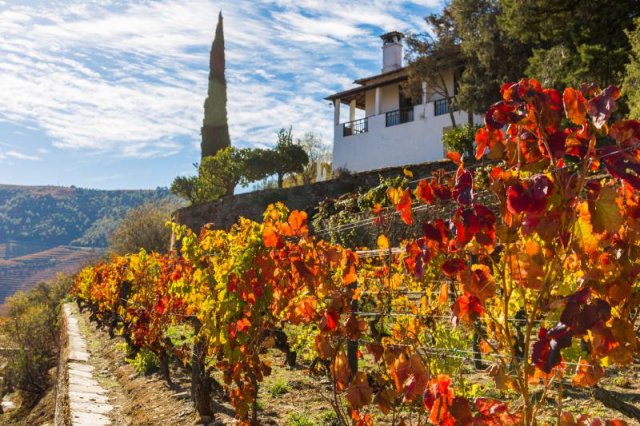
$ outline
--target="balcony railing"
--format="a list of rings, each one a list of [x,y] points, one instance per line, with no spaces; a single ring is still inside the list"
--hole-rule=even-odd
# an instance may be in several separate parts
[[[368,130],[368,120],[365,116],[365,118],[360,119],[344,123],[343,124],[343,135],[344,137],[362,133],[366,133]]]
[[[405,123],[414,121],[414,111],[412,106],[408,108],[404,108],[387,112],[386,115],[386,127],[389,127]]]
[[[433,101],[434,105],[434,115],[437,116],[447,114],[450,112],[449,109],[449,102],[448,104],[446,97],[445,99],[441,99]],[[456,111],[456,109],[453,110]]]

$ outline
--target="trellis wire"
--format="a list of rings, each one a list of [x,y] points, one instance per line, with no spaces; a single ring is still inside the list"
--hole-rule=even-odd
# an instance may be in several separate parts
[[[442,348],[420,345],[414,345],[398,343],[390,343],[382,346],[397,347],[404,347],[429,351],[438,355],[445,351],[451,351],[457,353],[475,354],[475,351],[452,348]],[[592,367],[601,367],[603,366],[586,363],[563,361],[559,365],[579,366]],[[482,354],[496,359],[510,359],[514,358],[512,355],[493,353]],[[358,339],[359,343],[366,345],[373,343],[383,344],[381,342],[369,341],[362,339]],[[519,361],[524,362],[529,361],[522,357],[514,357]],[[442,356],[449,356],[445,352]],[[469,359],[469,357],[461,357],[465,359]]]
[[[336,226],[330,226],[314,231],[314,234],[319,235],[335,232],[339,232],[358,228],[369,225],[375,222],[376,217],[370,217],[358,221]],[[597,157],[592,158],[592,160],[599,160],[615,154],[621,153],[640,148],[640,143],[631,145],[628,147],[610,152]],[[433,206],[419,203],[413,203],[421,205],[412,209],[413,212],[418,212]],[[559,171],[573,167],[572,163],[567,165],[553,168],[552,171]],[[401,214],[397,211],[390,212],[393,207],[388,207],[384,209],[389,211],[389,213],[382,213],[389,216]],[[464,169],[469,170],[482,166],[486,166],[487,164],[480,163]],[[415,183],[427,178],[426,176],[409,182],[410,183]],[[457,173],[457,170],[444,172],[444,175],[448,175]]]

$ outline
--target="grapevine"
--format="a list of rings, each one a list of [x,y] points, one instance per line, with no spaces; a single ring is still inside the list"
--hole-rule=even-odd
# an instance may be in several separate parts
[[[207,364],[219,371],[241,424],[256,424],[258,387],[272,367],[265,354],[288,329],[314,330],[312,349],[332,381],[332,392],[328,398],[341,424],[371,425],[380,420],[390,424],[483,425],[536,425],[543,411],[561,425],[593,424],[586,416],[577,417],[562,408],[564,386],[595,387],[610,366],[628,367],[638,354],[638,329],[640,222],[640,122],[612,119],[619,93],[615,86],[603,89],[585,85],[560,91],[544,88],[534,79],[503,85],[501,101],[491,106],[476,136],[476,157],[490,162],[478,165],[481,177],[455,152],[448,155],[459,169],[411,181],[405,178],[391,181],[382,204],[375,200],[370,219],[357,226],[372,226],[381,231],[375,248],[354,250],[311,235],[306,214],[277,203],[268,207],[261,222],[242,219],[228,231],[204,228],[198,233],[174,224],[179,250],[166,256],[146,252],[115,258],[79,272],[73,293],[102,325],[118,326],[135,347],[148,349],[164,360],[170,353],[208,377]],[[504,399],[478,397],[462,371],[467,358],[485,370]],[[386,220],[395,213],[408,226],[421,226],[419,236],[393,242],[383,231]],[[166,336],[170,326],[186,323],[195,324],[192,345],[176,348]],[[449,215],[414,224],[414,211],[440,205],[448,206]],[[549,413],[546,395],[556,394],[557,406]],[[479,191],[490,191],[493,204],[478,196]],[[197,409],[207,415],[206,399]]]

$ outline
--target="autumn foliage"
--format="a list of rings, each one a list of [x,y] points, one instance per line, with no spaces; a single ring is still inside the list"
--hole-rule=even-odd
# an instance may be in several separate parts
[[[161,352],[172,350],[163,339],[169,326],[195,316],[202,325],[193,341],[203,342],[209,359],[221,372],[239,419],[246,423],[253,417],[259,383],[272,371],[264,352],[274,344],[271,332],[289,324],[315,330],[314,349],[334,383],[331,402],[341,424],[369,425],[382,415],[395,424],[478,425],[535,425],[544,409],[545,398],[533,398],[533,390],[563,392],[557,385],[568,380],[574,386],[596,386],[608,365],[628,366],[639,350],[636,331],[640,238],[640,122],[611,120],[620,91],[585,85],[564,90],[546,89],[533,79],[503,85],[501,101],[491,106],[476,136],[476,156],[490,162],[489,189],[496,202],[486,205],[479,202],[474,167],[466,168],[460,156],[450,155],[460,167],[453,173],[439,172],[410,186],[390,187],[387,194],[394,208],[387,212],[377,204],[373,213],[374,226],[383,224],[385,215],[398,214],[407,225],[420,226],[421,235],[392,248],[387,236],[379,237],[375,255],[359,256],[358,252],[311,236],[305,212],[289,212],[281,203],[268,207],[262,223],[241,219],[230,231],[203,229],[198,235],[181,226],[173,227],[181,250],[168,256],[142,253],[118,258],[82,271],[77,277],[75,295],[92,306],[98,316],[108,317],[117,311],[136,344]],[[443,326],[475,335],[488,366],[487,374],[508,397],[502,400],[474,396],[441,368],[442,359],[456,356],[439,345],[438,332]],[[416,224],[413,209],[423,204],[448,206],[451,215]],[[587,418],[553,409],[560,425],[601,424]],[[582,351],[578,361],[566,360],[568,349]],[[123,288],[128,288],[125,303],[119,303]],[[354,364],[352,346],[359,346]],[[181,356],[187,357],[187,348],[179,348]]]

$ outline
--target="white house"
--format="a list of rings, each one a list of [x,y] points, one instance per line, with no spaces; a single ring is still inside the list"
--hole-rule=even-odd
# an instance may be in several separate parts
[[[380,74],[356,80],[357,87],[331,95],[324,99],[334,102],[334,137],[332,166],[334,171],[342,169],[357,172],[381,168],[414,164],[441,159],[446,155],[442,142],[442,133],[452,125],[446,100],[440,95],[429,95],[430,91],[423,85],[422,103],[414,104],[403,95],[400,85],[407,80],[407,69],[402,62],[403,57],[402,34],[395,31],[382,35],[383,66]],[[444,76],[449,93],[455,93],[454,70]],[[348,121],[340,123],[341,107],[344,103],[349,109]],[[456,123],[467,123],[467,112],[458,111],[455,114]],[[481,123],[481,117],[473,117],[477,123]]]

